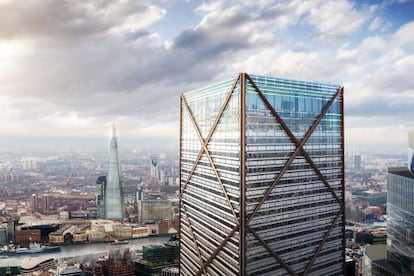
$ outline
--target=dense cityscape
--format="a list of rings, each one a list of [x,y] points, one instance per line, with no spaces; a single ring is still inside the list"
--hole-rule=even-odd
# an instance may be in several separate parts
[[[285,247],[292,251],[298,246],[294,240],[327,228],[326,222],[334,220],[323,240],[317,239],[317,252],[305,257],[305,263],[311,258],[321,258],[323,266],[304,269],[320,274],[369,275],[410,275],[414,266],[409,254],[412,249],[412,180],[412,154],[414,147],[414,133],[408,133],[407,152],[385,153],[372,153],[354,149],[343,152],[342,158],[333,158],[334,148],[341,155],[341,138],[337,148],[334,141],[314,137],[314,142],[321,141],[316,149],[330,147],[319,166],[338,172],[328,179],[330,170],[324,170],[325,178],[313,162],[319,155],[308,156],[304,148],[298,144],[310,165],[299,167],[308,172],[303,179],[294,173],[296,167],[287,165],[275,168],[274,159],[262,158],[275,152],[280,157],[288,140],[269,138],[268,132],[278,128],[278,124],[289,133],[289,126],[299,136],[301,129],[323,133],[333,133],[341,128],[322,120],[323,116],[332,115],[335,109],[322,108],[320,119],[311,120],[316,126],[301,127],[298,123],[282,126],[284,120],[277,118],[278,112],[287,120],[294,118],[299,107],[297,100],[285,96],[278,107],[277,94],[267,94],[259,100],[261,82],[266,81],[267,93],[272,87],[269,82],[274,81],[274,87],[298,84],[297,82],[241,74],[233,82],[227,100],[207,111],[200,107],[216,97],[212,90],[201,99],[206,101],[197,107],[191,102],[196,91],[184,94],[182,110],[191,111],[190,116],[210,120],[208,116],[216,116],[216,125],[222,118],[230,119],[239,110],[232,95],[246,95],[247,128],[247,179],[239,182],[238,151],[233,145],[239,129],[237,125],[213,126],[205,140],[206,148],[196,142],[208,129],[199,131],[197,125],[206,125],[182,114],[181,152],[148,152],[136,149],[119,153],[116,125],[113,123],[108,152],[89,153],[75,152],[46,153],[38,152],[3,152],[0,157],[0,180],[2,187],[0,198],[1,215],[0,236],[0,272],[5,275],[184,275],[198,274],[204,269],[210,269],[213,274],[238,274],[238,269],[253,269],[248,274],[282,271],[277,273],[296,275],[287,258],[278,260],[283,267],[272,261],[267,264],[247,265],[235,263],[233,268],[214,262],[218,255],[212,255],[200,269],[192,266],[198,255],[194,249],[207,245],[212,249],[224,251],[224,247],[236,231],[249,231],[260,241],[260,236],[244,221],[247,230],[239,230],[240,224],[217,246],[220,236],[215,237],[217,231],[226,231],[224,225],[231,221],[225,214],[216,217],[216,211],[233,210],[218,205],[230,190],[229,180],[234,178],[237,189],[254,180],[269,186],[275,175],[266,173],[278,170],[292,172],[286,182],[281,174],[272,185],[294,187],[294,181],[306,188],[301,193],[298,185],[293,195],[286,194],[280,198],[291,197],[283,204],[292,207],[279,209],[270,218],[277,218],[270,233],[283,241],[284,229],[300,228],[304,219],[291,220],[300,213],[291,213],[308,207],[314,214],[306,221],[306,231],[287,236]],[[335,201],[322,201],[330,192],[345,203],[336,215],[318,227],[318,221],[328,213],[316,214],[317,208],[324,208]],[[240,80],[248,80],[257,92],[234,92]],[[330,237],[331,251],[319,251],[336,222],[338,228],[337,235]],[[260,115],[267,107],[278,121],[250,119]],[[212,197],[208,182],[221,185],[224,192]],[[308,82],[306,90],[298,90],[292,95],[299,95],[310,88],[315,90],[311,97],[323,92],[319,86],[310,87]],[[278,201],[268,201],[266,215],[272,213]],[[280,227],[278,213],[285,213],[289,221]],[[207,89],[217,89],[232,82],[226,81]],[[306,202],[316,193],[321,193],[312,204]],[[220,159],[220,152],[227,152],[222,158],[232,157],[228,163]],[[274,96],[276,112],[267,100]],[[263,204],[273,187],[269,192],[259,197]],[[236,167],[226,174],[227,166],[234,163]],[[199,197],[197,187],[203,187],[203,197]],[[304,203],[298,205],[298,198],[304,195]],[[286,162],[291,162],[296,154],[295,150]],[[345,174],[335,182],[335,178],[341,171]],[[198,245],[191,245],[193,239],[199,239]],[[273,252],[263,240],[263,245],[269,252]],[[332,100],[324,103],[328,106],[336,103]],[[339,183],[338,188],[332,189],[332,183]],[[265,135],[266,140],[260,139],[255,135]],[[274,137],[279,137],[283,132],[277,132]],[[308,175],[314,169],[316,176]],[[269,180],[262,180],[267,175],[271,176]],[[323,259],[324,254],[332,257]],[[275,192],[283,194],[283,189]]]
[[[134,274],[135,268],[132,261],[137,259],[153,261],[158,271],[171,266],[174,272],[178,257],[177,231],[178,227],[178,166],[177,153],[162,153],[150,154],[138,149],[123,153],[120,164],[124,217],[118,220],[106,220],[103,198],[108,170],[108,153],[83,154],[74,152],[52,154],[48,153],[4,153],[1,157],[1,178],[2,192],[1,197],[2,223],[0,228],[1,258],[1,275],[16,275],[20,273],[35,273],[35,271],[53,271],[59,275],[120,275],[124,273]],[[153,260],[148,254],[167,254],[171,256],[160,256],[158,260]],[[58,255],[59,266],[54,265],[54,254]],[[152,271],[145,263],[141,263],[141,269]],[[75,251],[77,245],[82,248]]]
[[[1,153],[1,201],[2,219],[0,239],[4,250],[12,246],[27,247],[35,242],[40,244],[68,246],[75,245],[85,247],[90,243],[104,242],[109,244],[116,239],[121,240],[135,238],[143,238],[147,236],[163,237],[166,242],[172,233],[176,233],[177,225],[178,187],[177,183],[178,163],[178,155],[173,153],[149,153],[136,150],[129,152],[122,152],[120,161],[125,209],[125,225],[130,225],[126,235],[122,236],[121,231],[115,231],[107,236],[94,237],[91,233],[93,227],[98,228],[98,205],[99,177],[107,174],[108,153],[83,154],[74,152],[52,155],[48,153]],[[386,242],[387,184],[388,168],[407,166],[406,154],[402,153],[374,154],[353,150],[346,153],[346,173],[345,182],[346,192],[347,244],[346,248],[347,254],[355,263],[356,275],[365,275],[363,263],[367,245],[375,244],[384,247]],[[138,224],[137,203],[137,193],[145,191],[143,199],[162,202],[169,202],[169,215],[156,214],[156,208],[148,212],[144,224]],[[103,251],[100,256],[91,249],[85,251],[85,256],[68,255],[59,258],[60,273],[69,268],[74,272],[74,265],[78,268],[88,255],[87,262],[91,263],[94,256],[97,264],[102,263],[102,257],[108,258],[109,252]],[[6,275],[8,268],[12,276],[23,259],[19,257],[14,262],[15,255],[1,261],[2,265],[1,273]],[[142,246],[140,245],[130,251],[132,261],[142,256]],[[49,240],[60,236],[71,227],[67,233],[74,233],[59,240]],[[177,259],[166,266],[177,268]],[[157,161],[157,167],[152,165]]]

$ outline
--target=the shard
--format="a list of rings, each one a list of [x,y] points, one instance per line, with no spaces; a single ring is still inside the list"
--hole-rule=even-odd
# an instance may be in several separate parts
[[[109,160],[108,169],[107,184],[105,188],[105,219],[119,220],[123,220],[123,206],[122,191],[120,175],[117,143],[115,123],[113,124],[111,141],[110,142],[110,156]]]

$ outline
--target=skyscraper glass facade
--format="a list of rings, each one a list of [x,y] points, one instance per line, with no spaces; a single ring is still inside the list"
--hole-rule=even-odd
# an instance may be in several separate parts
[[[405,168],[389,168],[388,173],[388,177],[387,188],[388,192],[387,197],[387,243],[388,259],[395,269],[401,271],[401,275],[414,275],[414,176]]]
[[[96,181],[97,195],[97,218],[101,219],[105,218],[105,198],[104,193],[105,195],[106,180],[106,176],[99,176]]]
[[[204,88],[183,94],[181,100],[181,149],[180,153],[181,173],[181,217],[180,272],[184,275],[236,275],[294,275],[298,274],[317,275],[342,274],[344,261],[343,172],[343,112],[342,103],[343,89],[337,86],[242,74],[236,77]]]
[[[408,133],[408,168],[412,175],[414,176],[414,131],[412,131]]]
[[[116,135],[115,126],[113,127],[112,137],[110,143],[110,155],[108,165],[108,173],[107,180],[105,188],[105,218],[109,219],[118,220],[123,220],[123,206],[122,191],[120,175],[119,166],[119,161]]]

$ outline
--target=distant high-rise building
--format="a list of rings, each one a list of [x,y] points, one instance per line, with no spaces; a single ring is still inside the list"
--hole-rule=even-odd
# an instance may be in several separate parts
[[[357,170],[361,170],[361,155],[354,155],[354,169]]]
[[[150,159],[151,173],[151,177],[158,180],[159,176],[159,170],[158,161],[157,157],[152,156]]]
[[[395,269],[405,276],[414,275],[414,175],[405,167],[400,168],[388,168],[388,174],[387,189],[388,193],[387,198],[387,243],[388,259],[389,263],[393,265]]]
[[[96,181],[97,195],[97,218],[101,218],[99,219],[105,218],[105,194],[106,180],[106,176],[99,176]]]
[[[119,250],[114,250],[110,252],[109,253],[107,264],[108,268],[107,273],[103,275],[121,275],[130,276],[135,275],[134,269],[134,265],[131,256],[131,252],[130,254],[129,248],[125,248],[122,254]]]
[[[136,196],[137,212],[137,221],[141,223],[142,221],[142,210],[143,192],[143,185],[142,181],[140,181],[137,186]]]
[[[32,194],[31,199],[31,204],[32,212],[35,213],[38,211],[37,195],[36,194]]]
[[[345,271],[344,165],[343,89],[339,86],[250,75],[242,73],[236,77],[193,91],[185,93],[181,96],[180,148],[180,275],[343,275]]]
[[[137,213],[137,222],[142,223],[152,223],[163,220],[167,219],[171,219],[173,211],[171,202],[169,200],[153,199],[144,199],[143,184],[144,183],[140,182],[137,187],[136,195]]]
[[[48,194],[44,194],[39,196],[36,194],[32,194],[31,199],[31,204],[32,212],[34,213],[38,212],[42,214],[48,214],[48,213],[50,210],[50,197]]]
[[[105,218],[109,219],[118,220],[122,220],[124,216],[123,206],[122,189],[120,175],[119,162],[116,133],[115,125],[113,125],[112,132],[112,137],[110,143],[110,154],[107,180],[105,188]]]
[[[41,198],[42,210],[42,214],[47,214],[50,209],[50,196],[47,194],[43,194]]]
[[[22,166],[24,170],[36,170],[37,168],[37,160],[33,158],[23,158],[22,161]]]
[[[141,206],[140,208],[141,212],[141,216],[139,221],[137,222],[144,223],[154,223],[158,221],[167,220],[172,218],[173,212],[172,205],[170,201],[169,200],[153,199],[147,199],[141,201]]]
[[[414,131],[408,133],[408,168],[412,175],[413,174],[414,176]]]

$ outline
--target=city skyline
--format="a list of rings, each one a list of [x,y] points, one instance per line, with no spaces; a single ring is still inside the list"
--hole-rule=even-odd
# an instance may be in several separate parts
[[[178,147],[179,117],[177,105],[180,93],[225,78],[229,78],[240,72],[251,72],[291,79],[337,83],[345,86],[345,148],[407,149],[406,133],[413,128],[413,80],[410,75],[414,68],[413,43],[414,19],[411,13],[413,1],[324,1],[275,3],[264,1],[213,1],[175,1],[127,2],[106,1],[83,3],[59,2],[28,2],[0,1],[0,106],[1,130],[0,149],[14,149],[30,143],[56,148],[71,147],[71,140],[101,141],[101,149],[106,150],[106,130],[114,120],[118,123],[120,138],[142,147],[150,146],[155,139],[159,144]]]

